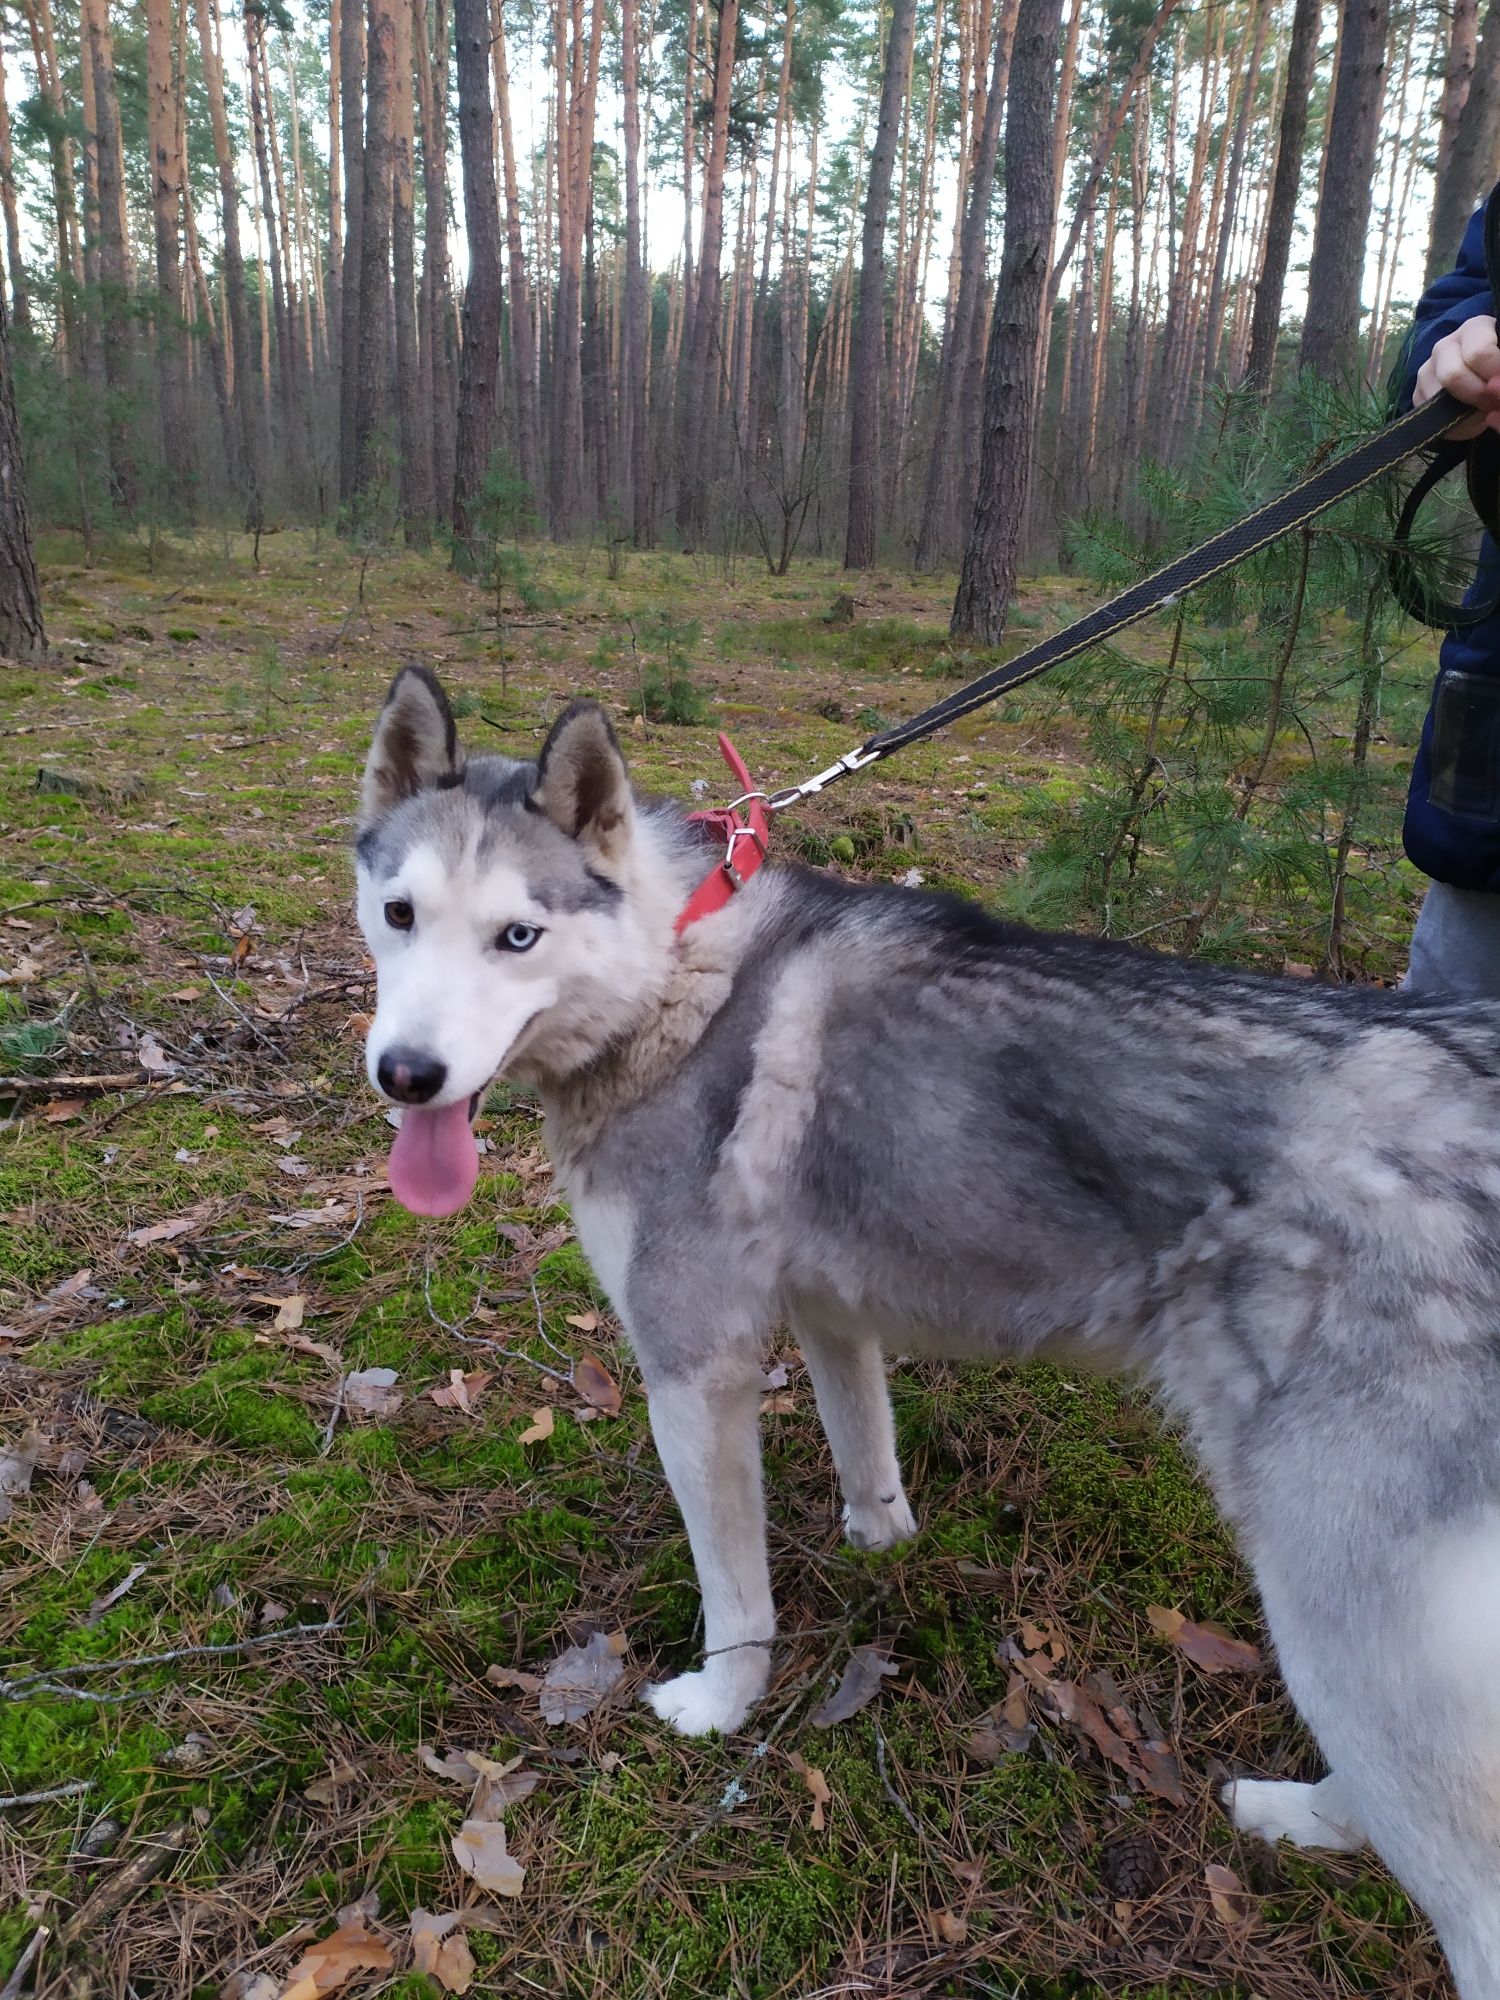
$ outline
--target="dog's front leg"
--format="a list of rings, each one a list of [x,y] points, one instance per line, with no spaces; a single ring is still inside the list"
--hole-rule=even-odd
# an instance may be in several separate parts
[[[774,1614],[770,1583],[758,1432],[761,1374],[751,1357],[743,1356],[650,1382],[649,1410],[657,1448],[686,1527],[703,1598],[705,1666],[649,1688],[645,1697],[657,1714],[687,1736],[736,1729],[768,1685]]]

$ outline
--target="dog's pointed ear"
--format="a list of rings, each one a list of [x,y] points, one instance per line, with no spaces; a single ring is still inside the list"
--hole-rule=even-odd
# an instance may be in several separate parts
[[[362,779],[359,812],[360,829],[370,826],[400,800],[457,775],[459,766],[455,719],[438,679],[424,666],[407,665],[395,676],[380,715]]]
[[[632,796],[627,771],[615,734],[602,708],[589,700],[573,703],[554,723],[538,759],[537,782],[530,802],[534,810],[544,813],[566,834],[605,859],[617,857],[629,840],[633,816]]]

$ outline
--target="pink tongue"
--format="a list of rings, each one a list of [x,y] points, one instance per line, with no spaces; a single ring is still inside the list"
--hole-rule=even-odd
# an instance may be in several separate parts
[[[478,1151],[470,1125],[468,1102],[462,1101],[437,1110],[407,1107],[389,1157],[388,1180],[394,1195],[409,1210],[419,1215],[446,1216],[460,1210],[471,1196],[478,1176]]]

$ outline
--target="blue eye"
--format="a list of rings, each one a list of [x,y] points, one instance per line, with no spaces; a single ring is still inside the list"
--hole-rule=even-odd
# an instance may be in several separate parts
[[[499,949],[515,952],[523,952],[531,949],[542,933],[540,927],[524,922],[513,922],[497,937],[496,942]]]

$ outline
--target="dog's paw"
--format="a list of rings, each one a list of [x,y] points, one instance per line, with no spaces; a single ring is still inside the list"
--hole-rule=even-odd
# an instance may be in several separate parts
[[[904,1492],[898,1487],[893,1497],[857,1506],[845,1505],[843,1517],[845,1538],[855,1548],[867,1551],[890,1549],[910,1539],[918,1533],[918,1524]]]
[[[644,1689],[643,1699],[657,1715],[684,1736],[697,1737],[716,1731],[727,1734],[737,1729],[764,1690],[769,1678],[769,1662],[761,1654],[749,1660],[713,1659],[701,1670],[688,1672]]]
[[[1272,1845],[1284,1838],[1297,1847],[1344,1853],[1356,1852],[1366,1844],[1363,1832],[1354,1821],[1350,1809],[1329,1778],[1318,1784],[1242,1779],[1228,1782],[1219,1795],[1231,1821],[1239,1831],[1252,1834]]]

